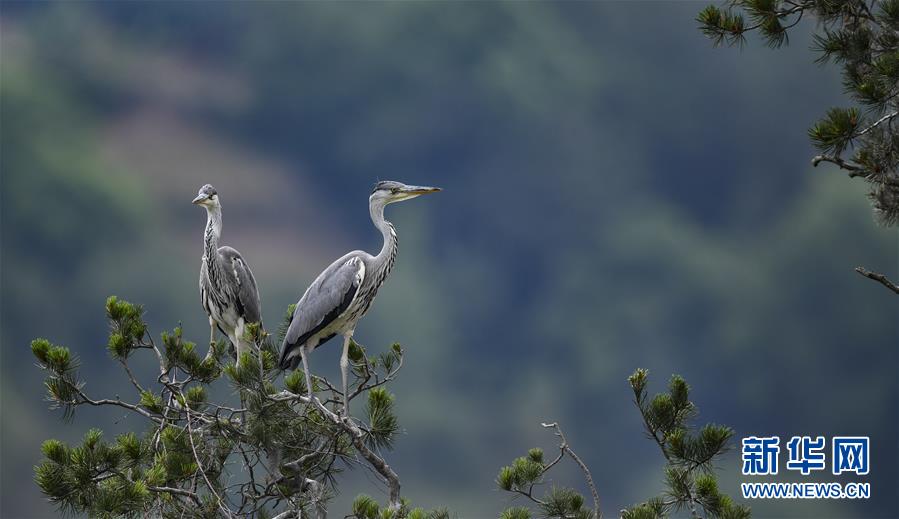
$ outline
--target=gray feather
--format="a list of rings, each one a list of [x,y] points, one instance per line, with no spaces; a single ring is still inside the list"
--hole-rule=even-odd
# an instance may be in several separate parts
[[[242,315],[247,323],[262,323],[260,299],[256,281],[248,265],[238,251],[228,246],[222,246],[218,250],[224,261],[225,266],[232,266],[231,271],[227,273],[231,278],[231,285],[236,287],[235,297],[243,311]]]

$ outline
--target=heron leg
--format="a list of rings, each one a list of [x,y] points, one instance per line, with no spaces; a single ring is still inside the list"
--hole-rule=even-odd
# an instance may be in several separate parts
[[[228,336],[229,340],[234,347],[236,356],[235,365],[236,367],[240,367],[241,363],[241,357],[240,353],[241,353],[240,343],[237,338],[236,333]]]
[[[247,343],[244,338],[245,334],[245,323],[243,318],[239,318],[237,322],[234,333],[236,341],[235,346],[238,358],[239,360],[247,350]]]
[[[313,389],[311,376],[308,365],[307,355],[305,347],[300,347],[300,354],[302,362],[305,375],[307,390],[307,395],[311,401],[314,397],[313,393]]]
[[[348,351],[351,339],[352,339],[353,331],[344,334],[344,344],[340,364],[342,379],[342,387],[344,404],[343,413],[344,418],[349,418],[349,403],[348,382],[347,384],[349,363],[348,360]]]
[[[228,337],[234,346],[237,354],[235,365],[239,369],[241,365],[241,354],[240,342],[238,333],[239,329],[235,329],[229,337]],[[241,408],[246,409],[247,407],[246,395],[244,389],[238,389],[241,403]],[[242,423],[246,423],[245,411],[241,415],[241,419]]]
[[[239,318],[234,331],[234,336],[232,339],[236,352],[237,360],[237,366],[240,366],[241,362],[241,358],[244,352],[247,351],[246,346],[246,342],[243,338],[245,333],[245,324],[243,318]]]
[[[210,330],[210,334],[209,349],[205,360],[209,358],[213,355],[213,349],[215,342],[215,333],[216,325],[214,321],[210,315],[209,320]]]

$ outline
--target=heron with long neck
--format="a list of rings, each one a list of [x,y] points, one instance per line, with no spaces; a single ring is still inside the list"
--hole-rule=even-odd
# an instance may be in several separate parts
[[[343,350],[340,362],[344,406],[343,411],[344,417],[349,415],[347,382],[349,345],[358,322],[368,310],[378,291],[392,270],[398,252],[398,241],[395,227],[384,218],[384,208],[389,204],[440,191],[438,187],[410,186],[394,181],[383,181],[376,184],[369,198],[369,208],[372,221],[383,237],[383,245],[377,256],[358,250],[349,253],[336,260],[319,275],[307,289],[297,304],[281,347],[280,362],[281,369],[296,369],[301,361],[305,374],[308,397],[313,398],[312,384],[307,357],[314,349],[339,334],[344,337]]]
[[[247,263],[238,251],[228,246],[219,246],[222,229],[222,207],[218,193],[212,185],[207,184],[201,187],[193,203],[204,207],[207,212],[207,222],[204,234],[204,252],[202,257],[199,284],[202,305],[209,318],[210,330],[210,348],[207,358],[212,354],[216,327],[228,337],[236,352],[236,361],[239,366],[243,352],[252,351],[253,345],[244,338],[247,325],[251,323],[262,325],[260,299],[255,279]]]

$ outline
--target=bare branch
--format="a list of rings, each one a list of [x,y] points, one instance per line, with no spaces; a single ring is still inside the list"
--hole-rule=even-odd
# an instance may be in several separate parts
[[[817,167],[820,162],[827,162],[832,163],[845,170],[850,171],[849,177],[867,176],[867,172],[863,167],[855,165],[845,161],[845,160],[838,156],[821,155],[814,156],[811,162],[813,167]]]
[[[860,266],[855,268],[856,272],[865,277],[871,279],[880,283],[895,293],[899,295],[899,286],[890,280],[883,274],[870,271]]]
[[[376,381],[370,384],[365,384],[371,377],[366,378],[360,386],[350,394],[349,400],[351,400],[361,393],[383,385],[395,379],[396,376],[403,366],[403,357],[401,354],[398,358],[397,366],[393,370],[385,374],[385,379],[380,379],[376,373],[374,376]]]
[[[88,397],[81,389],[76,387],[77,394],[84,400],[81,402],[75,402],[75,406],[81,403],[86,403],[93,406],[100,406],[109,405],[121,407],[128,409],[158,423],[162,423],[162,419],[135,405],[124,402],[118,399],[113,400],[109,399],[94,400]]]
[[[139,391],[137,392],[143,393],[144,391],[143,387],[140,385],[125,359],[119,359],[119,361],[124,368],[132,385]]]
[[[535,497],[532,494],[532,488],[526,492],[518,488],[516,488],[511,490],[512,492],[517,493],[527,498],[536,504],[541,505],[546,505],[545,501]]]
[[[555,428],[555,434],[561,439],[560,450],[561,452],[569,455],[579,466],[583,472],[588,486],[592,495],[594,503],[594,517],[598,519],[602,518],[599,495],[590,472],[586,465],[574,452],[570,447],[560,427],[557,422],[551,423],[542,423],[543,428]],[[557,459],[553,464],[559,460]]]

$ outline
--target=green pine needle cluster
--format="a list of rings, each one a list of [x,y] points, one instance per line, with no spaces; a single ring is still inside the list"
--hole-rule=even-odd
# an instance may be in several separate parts
[[[712,39],[715,44],[742,45],[745,41],[745,33],[749,31],[758,30],[764,38],[767,45],[774,48],[780,47],[788,42],[787,30],[792,24],[788,25],[791,17],[797,12],[790,6],[777,0],[741,0],[733,3],[740,5],[749,19],[748,27],[742,14],[731,9],[722,9],[712,5],[708,6],[699,13],[697,17],[702,32]]]
[[[87,514],[97,517],[142,517],[147,512],[157,490],[158,481],[143,462],[148,447],[132,433],[119,436],[114,443],[102,442],[102,431],[92,429],[86,433],[80,446],[71,447],[57,440],[48,440],[43,443],[42,451],[46,461],[35,467],[35,480],[46,496],[64,512],[74,514]]]
[[[584,508],[584,497],[573,489],[553,486],[544,497],[544,502],[539,505],[543,517],[554,518],[590,519],[594,517],[593,511]]]
[[[78,378],[79,359],[71,354],[68,348],[54,345],[45,339],[40,338],[32,341],[31,348],[33,355],[37,358],[39,366],[48,373],[45,383],[47,398],[53,409],[63,409],[63,417],[67,420],[72,418],[75,406],[82,402],[80,398],[80,389],[82,385]]]
[[[121,301],[115,296],[110,296],[106,302],[106,314],[110,324],[110,333],[107,349],[114,359],[126,359],[135,349],[140,347],[140,342],[144,337],[147,331],[147,326],[143,319],[143,308],[138,305],[133,305],[126,301]]]
[[[222,373],[215,355],[205,359],[197,350],[197,345],[193,342],[184,340],[182,336],[182,329],[179,325],[171,332],[162,332],[161,339],[164,347],[165,363],[167,369],[178,369],[202,382],[209,383],[216,379]],[[218,355],[224,349],[216,346],[213,351]]]
[[[382,507],[375,499],[365,494],[361,494],[354,499],[351,509],[352,513],[346,517],[349,519],[450,519],[450,514],[448,510],[444,508],[439,508],[430,510],[426,510],[421,508],[411,508],[410,504],[407,500],[403,500],[399,508]]]
[[[713,5],[709,5],[698,14],[697,19],[701,25],[701,29],[704,34],[713,40],[714,44],[717,46],[725,43],[729,45],[743,44],[745,40],[744,34],[745,30],[745,23],[743,17],[739,14],[727,9],[721,9]]]
[[[368,441],[374,448],[392,448],[394,439],[399,430],[399,423],[394,411],[394,396],[381,386],[371,390],[368,394],[366,413],[368,417],[370,426],[368,430]]]
[[[517,506],[508,508],[501,512],[499,519],[531,519],[531,512],[529,508],[522,506]]]
[[[530,453],[535,453],[540,452],[538,456],[517,457],[510,466],[502,467],[497,477],[497,484],[503,490],[512,492],[529,493],[534,485],[541,483],[542,477],[547,467],[542,460],[542,452],[538,449],[531,449]]]
[[[817,148],[825,152],[838,156],[844,152],[847,147],[851,145],[857,130],[861,121],[858,109],[854,108],[832,108],[827,111],[826,115],[809,129],[809,136]]]
[[[717,45],[742,45],[748,32],[757,31],[769,46],[778,47],[788,42],[788,31],[806,17],[816,19],[817,25],[812,48],[820,64],[833,63],[841,67],[845,91],[859,107],[831,108],[808,131],[811,141],[821,153],[813,159],[813,165],[829,162],[848,172],[849,176],[863,178],[870,184],[869,194],[876,217],[884,225],[899,224],[899,113],[899,0],[803,0],[797,1],[775,0],[733,0],[724,8],[711,5],[698,12],[697,19],[701,31]],[[748,25],[744,20],[744,14],[750,21]]]

